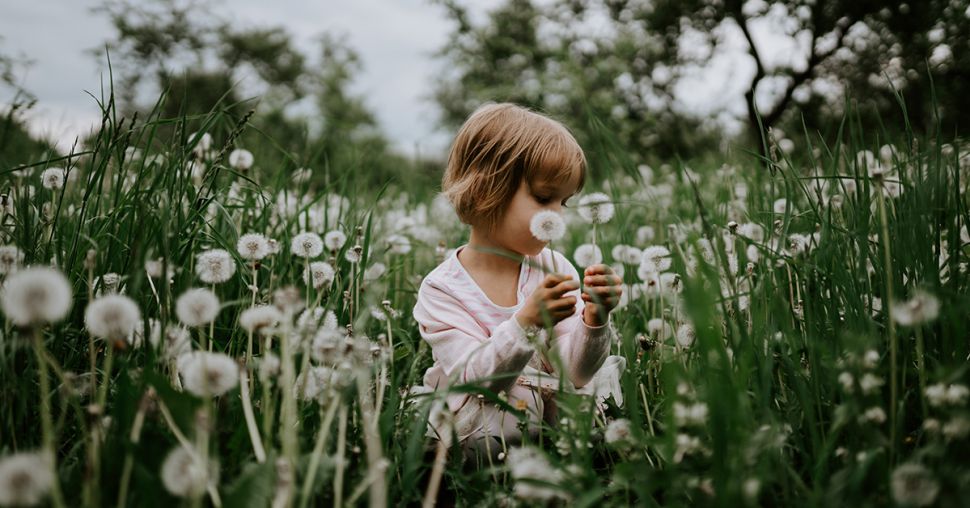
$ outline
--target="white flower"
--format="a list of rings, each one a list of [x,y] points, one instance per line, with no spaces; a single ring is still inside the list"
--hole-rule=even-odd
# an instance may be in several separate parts
[[[780,198],[775,200],[773,204],[773,209],[774,213],[779,214],[784,214],[786,210],[789,206],[788,200],[784,198]],[[791,211],[794,211],[793,206]]]
[[[316,290],[330,285],[333,281],[335,277],[335,270],[329,263],[321,261],[313,262],[308,265],[308,271],[304,270],[304,282],[311,284]]]
[[[243,259],[252,260],[261,260],[271,253],[268,241],[264,235],[257,233],[249,233],[241,236],[237,243],[237,250]]]
[[[952,384],[947,388],[945,396],[946,402],[952,405],[957,406],[965,404],[970,393],[966,385],[958,384]]]
[[[679,426],[687,426],[696,425],[701,426],[705,424],[708,414],[708,408],[706,404],[702,402],[698,402],[690,405],[686,405],[676,401],[672,406],[675,423]]]
[[[944,436],[951,440],[962,439],[970,432],[970,420],[964,416],[960,415],[954,417],[942,426],[942,432]]]
[[[892,316],[895,321],[903,326],[913,326],[933,321],[938,317],[940,308],[939,300],[933,295],[927,292],[920,290],[916,290],[911,299],[907,301],[895,303],[892,307]]]
[[[659,273],[668,270],[672,263],[670,251],[666,247],[660,246],[651,246],[644,249],[642,252],[640,261],[641,267],[638,271],[652,272]]]
[[[618,446],[622,446],[626,444],[630,441],[632,436],[631,431],[631,424],[630,420],[623,418],[611,421],[607,427],[604,436],[605,442],[610,445]]]
[[[239,379],[238,365],[235,360],[224,354],[201,351],[196,351],[180,358],[178,368],[183,380],[183,387],[192,394],[200,397],[219,396],[237,386]]]
[[[675,340],[680,347],[684,348],[688,348],[696,341],[696,332],[692,325],[683,322],[677,329]]]
[[[603,193],[597,192],[583,196],[580,200],[577,211],[588,222],[594,224],[602,224],[607,222],[614,216],[614,206],[609,196]]]
[[[895,502],[904,506],[927,506],[932,504],[936,499],[940,489],[940,485],[927,468],[917,463],[907,463],[897,466],[893,472],[891,482],[892,495]]]
[[[878,352],[870,349],[865,352],[863,358],[863,365],[867,368],[871,369],[876,367],[879,361],[880,357]]]
[[[253,332],[257,333],[269,331],[275,327],[283,317],[281,313],[275,306],[267,305],[257,305],[242,312],[239,317],[239,324],[248,332]]]
[[[924,393],[930,405],[935,407],[942,406],[945,402],[947,389],[945,385],[941,383],[928,386],[924,389]]]
[[[44,188],[52,190],[58,190],[64,187],[66,174],[64,168],[47,168],[41,175],[41,182]]]
[[[668,339],[673,333],[671,326],[662,319],[660,318],[654,318],[649,320],[647,324],[648,332],[650,336],[661,341]]]
[[[236,264],[231,255],[226,251],[222,249],[213,249],[204,252],[198,255],[195,269],[200,281],[210,284],[222,283],[230,279],[236,270]]]
[[[208,481],[207,469],[193,452],[181,446],[177,446],[166,456],[161,469],[161,477],[164,487],[172,494],[179,497],[195,497],[201,495],[206,489]]]
[[[575,249],[573,257],[578,266],[586,268],[590,266],[602,263],[603,258],[602,253],[598,246],[591,244],[582,244]]]
[[[219,312],[220,308],[220,302],[217,296],[210,290],[206,288],[194,288],[186,291],[176,300],[176,315],[181,322],[188,326],[201,326],[209,323],[215,319]]]
[[[641,226],[637,229],[636,236],[636,243],[639,245],[645,245],[653,240],[655,236],[655,232],[653,226]]]
[[[96,294],[99,298],[102,294],[118,293],[121,282],[121,276],[116,273],[110,272],[95,278],[92,285],[97,288]]]
[[[410,241],[405,235],[393,234],[386,239],[390,252],[400,255],[405,255],[411,251],[411,245]]]
[[[364,271],[364,279],[369,282],[374,281],[380,278],[386,271],[386,266],[380,262],[376,262]]]
[[[536,213],[530,221],[530,230],[533,236],[537,239],[544,242],[551,242],[559,239],[565,234],[566,226],[564,221],[561,215],[555,212],[547,210],[543,210]]]
[[[111,341],[120,341],[125,340],[131,335],[141,319],[140,309],[132,299],[126,296],[118,294],[108,294],[89,303],[85,311],[84,320],[86,329],[94,336]]]
[[[194,151],[198,154],[203,154],[211,148],[212,142],[212,135],[206,133],[195,132],[189,135],[189,144],[195,143]]]
[[[344,258],[351,264],[356,264],[360,262],[362,249],[359,245],[355,245],[354,247],[346,250],[344,254]]]
[[[166,328],[164,336],[163,353],[166,359],[171,360],[176,359],[186,354],[191,352],[192,348],[190,333],[184,327],[170,324]]]
[[[511,448],[508,453],[507,462],[512,477],[515,482],[514,491],[515,496],[523,500],[543,502],[559,498],[566,499],[566,494],[557,488],[563,478],[562,471],[552,465],[541,451],[531,447]]]
[[[323,241],[328,251],[335,252],[340,250],[346,242],[347,238],[343,232],[339,230],[330,230],[324,236]]]
[[[854,386],[854,378],[852,374],[847,371],[842,371],[838,377],[838,381],[842,386],[843,390],[851,394]]]
[[[23,251],[14,245],[6,245],[4,246],[0,246],[0,275],[11,273],[17,270],[22,263],[25,257]]]
[[[51,462],[48,454],[41,452],[23,452],[10,455],[0,459],[0,506],[27,506],[39,504],[47,495],[56,480],[53,475]]]
[[[885,382],[880,378],[871,373],[865,373],[860,379],[859,383],[863,393],[866,394],[871,394],[877,391]]]
[[[231,167],[243,171],[250,169],[254,162],[254,156],[250,151],[243,149],[235,149],[230,154],[228,160]]]
[[[11,322],[19,326],[60,321],[69,313],[72,303],[72,288],[66,277],[60,272],[54,269],[45,267],[34,267],[20,271],[8,276],[0,294],[0,304],[4,313]]]
[[[132,347],[139,348],[144,345],[144,332],[145,324],[144,320],[139,320],[132,332],[127,338],[128,342]],[[157,348],[161,340],[161,331],[160,322],[153,318],[149,318],[148,322],[149,334],[149,343],[152,348]]]
[[[260,379],[265,381],[274,378],[280,371],[280,361],[278,356],[271,352],[267,352],[263,357],[259,359],[259,364],[258,366]]]
[[[323,250],[323,242],[317,234],[310,232],[304,232],[293,237],[291,244],[291,251],[296,256],[304,258],[314,258],[320,255]]]
[[[863,419],[877,424],[881,424],[885,422],[886,418],[886,414],[884,410],[880,407],[870,407],[863,413]]]

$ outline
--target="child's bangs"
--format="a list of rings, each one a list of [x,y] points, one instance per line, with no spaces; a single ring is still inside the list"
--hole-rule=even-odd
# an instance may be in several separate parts
[[[526,172],[526,178],[530,185],[542,183],[554,184],[558,185],[578,178],[577,188],[582,188],[585,177],[585,158],[581,149],[571,136],[556,135],[548,139],[542,140],[534,146]]]

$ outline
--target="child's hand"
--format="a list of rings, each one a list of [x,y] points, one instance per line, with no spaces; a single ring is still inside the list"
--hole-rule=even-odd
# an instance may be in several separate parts
[[[585,303],[584,320],[588,326],[600,326],[606,323],[609,313],[618,305],[622,290],[622,281],[607,264],[597,264],[586,268],[584,274],[584,283],[585,287],[582,296]]]
[[[579,282],[574,280],[569,276],[561,274],[549,274],[545,278],[529,297],[521,309],[514,316],[522,327],[536,326],[541,327],[554,325],[575,313],[576,298],[572,296],[564,297],[565,293],[579,288]]]

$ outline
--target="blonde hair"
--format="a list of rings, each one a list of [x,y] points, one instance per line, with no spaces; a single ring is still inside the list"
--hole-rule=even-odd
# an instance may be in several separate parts
[[[452,204],[462,222],[471,225],[478,225],[490,230],[498,223],[523,179],[531,186],[540,181],[559,183],[568,180],[575,172],[579,171],[579,189],[585,181],[586,158],[576,139],[561,123],[517,105],[508,103],[482,105],[468,118],[458,132],[452,145],[442,183],[442,191]]]

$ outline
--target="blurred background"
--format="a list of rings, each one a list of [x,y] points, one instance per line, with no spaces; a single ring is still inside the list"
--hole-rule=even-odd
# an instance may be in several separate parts
[[[85,140],[101,122],[98,102],[114,99],[125,118],[144,119],[155,109],[161,118],[194,120],[216,110],[237,121],[253,110],[250,126],[236,142],[254,153],[264,171],[291,171],[300,167],[340,172],[363,170],[366,179],[378,186],[389,180],[436,185],[451,137],[466,116],[485,100],[510,100],[541,110],[567,123],[587,150],[597,174],[626,163],[651,163],[672,158],[703,159],[758,152],[762,146],[759,125],[782,131],[792,141],[836,138],[848,110],[868,135],[885,139],[901,135],[903,103],[913,130],[953,138],[966,133],[965,111],[970,110],[970,1],[930,0],[911,3],[867,0],[588,0],[363,0],[351,2],[226,0],[78,1],[57,3],[19,1],[6,5],[0,23],[0,167],[8,168],[83,147]],[[160,128],[158,143],[176,134]]]

